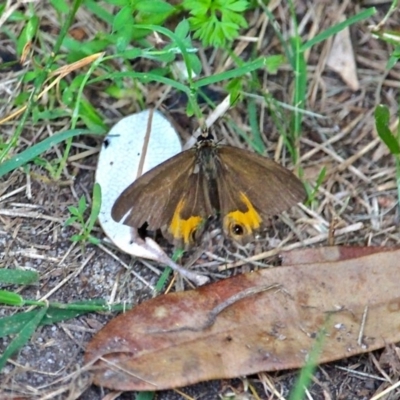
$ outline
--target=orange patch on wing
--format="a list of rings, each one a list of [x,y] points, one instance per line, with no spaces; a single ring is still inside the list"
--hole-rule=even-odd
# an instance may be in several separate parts
[[[192,240],[193,234],[197,229],[199,225],[203,222],[203,218],[199,216],[192,216],[187,219],[182,219],[180,214],[185,204],[185,200],[181,199],[178,204],[174,212],[174,214],[169,227],[169,232],[173,235],[174,239],[183,239],[185,244],[189,244]]]
[[[239,224],[244,227],[248,234],[254,230],[259,228],[261,224],[262,219],[253,206],[251,202],[246,195],[242,192],[240,192],[241,199],[246,206],[248,211],[243,212],[238,210],[228,213],[224,220],[224,227],[227,228],[232,224]]]

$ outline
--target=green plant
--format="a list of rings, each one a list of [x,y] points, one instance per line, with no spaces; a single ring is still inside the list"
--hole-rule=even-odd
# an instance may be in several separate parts
[[[375,124],[378,134],[380,138],[385,144],[388,148],[391,154],[395,157],[396,165],[396,173],[397,195],[400,200],[400,125],[398,125],[396,133],[392,133],[389,125],[390,123],[390,113],[388,107],[384,105],[378,105],[375,110],[374,116],[375,120]],[[400,108],[398,111],[398,115],[400,115]]]
[[[400,125],[397,123],[397,131],[392,133],[390,126],[390,112],[388,107],[380,103],[375,109],[374,115],[376,130],[381,140],[385,143],[391,154],[395,157],[396,167],[397,196],[400,200]],[[394,13],[398,6],[399,0],[393,0],[391,5],[385,17],[378,26],[372,29],[372,33],[376,38],[395,46],[386,65],[386,71],[388,72],[393,68],[400,58],[400,36],[399,32],[388,30],[384,27],[386,20]],[[397,114],[399,117],[400,113],[400,107],[398,107]],[[398,206],[400,210],[400,204]]]
[[[93,195],[92,206],[90,212],[89,218],[85,221],[85,213],[88,207],[86,201],[85,196],[81,196],[78,202],[78,206],[69,206],[68,209],[71,215],[64,223],[65,226],[69,226],[75,223],[80,224],[81,229],[79,234],[75,234],[71,237],[71,241],[84,243],[88,241],[93,244],[99,244],[99,239],[91,235],[91,232],[98,217],[100,211],[101,203],[101,190],[100,185],[96,183],[93,189]]]
[[[247,23],[242,13],[248,8],[249,4],[247,0],[185,0],[182,5],[192,15],[189,19],[195,38],[199,38],[202,42],[203,46],[223,47],[238,37],[239,29],[247,27]]]
[[[91,312],[110,311],[121,311],[131,308],[126,304],[109,305],[105,300],[90,300],[75,302],[67,304],[53,302],[24,299],[21,295],[7,290],[0,290],[0,304],[20,309],[27,306],[35,306],[34,310],[22,312],[18,312],[12,315],[4,317],[0,319],[0,339],[12,335],[14,336],[2,353],[0,357],[0,370],[3,368],[9,358],[25,345],[39,326],[50,325]],[[0,270],[0,283],[11,283],[17,285],[23,285],[32,284],[38,281],[38,274],[29,271],[8,269]]]
[[[294,386],[290,393],[289,400],[302,400],[306,398],[306,390],[312,382],[312,378],[318,364],[318,360],[324,344],[324,340],[326,335],[326,327],[329,322],[329,314],[324,324],[318,332],[313,346],[310,350],[308,354],[307,360],[305,364],[301,369]]]
[[[299,32],[293,0],[289,2],[294,29],[294,35],[287,40],[283,36],[276,25],[274,16],[262,0],[257,1],[271,21],[276,35],[280,41],[286,58],[293,71],[294,83],[294,87],[291,106],[291,112],[290,124],[287,131],[279,130],[291,155],[292,160],[296,163],[298,162],[299,154],[298,148],[301,135],[301,127],[304,113],[306,112],[305,108],[307,91],[307,67],[304,56],[305,52],[315,45],[326,40],[346,28],[375,14],[376,10],[372,7],[364,10],[340,23],[334,25],[323,31],[308,41],[304,42]]]

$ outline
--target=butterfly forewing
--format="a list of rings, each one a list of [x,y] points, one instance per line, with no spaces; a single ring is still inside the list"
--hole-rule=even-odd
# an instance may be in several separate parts
[[[270,217],[280,213],[305,199],[306,193],[302,182],[290,171],[272,160],[252,152],[229,146],[221,146],[218,152],[222,173],[225,179],[235,182],[235,187],[236,191],[242,191],[250,198],[253,205],[265,215]]]
[[[193,154],[193,150],[187,150],[169,159],[146,173],[137,179],[123,191],[114,204],[112,211],[112,218],[117,221],[133,227],[140,228],[146,221],[148,224],[148,229],[153,230],[157,229],[166,224],[171,217],[168,213],[169,209],[176,207],[181,197],[181,190],[180,186],[181,182],[187,180],[193,168],[195,161]]]

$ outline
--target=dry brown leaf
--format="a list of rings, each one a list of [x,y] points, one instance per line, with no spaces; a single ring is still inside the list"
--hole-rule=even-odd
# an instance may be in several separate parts
[[[379,365],[382,367],[387,368],[389,367],[392,373],[397,375],[398,377],[400,374],[400,348],[394,344],[393,344],[386,346],[386,347],[380,356],[379,361]]]
[[[400,293],[397,278],[400,272],[400,249],[380,249],[378,253],[353,257],[348,261],[336,256],[333,261],[286,266],[240,275],[191,291],[169,294],[153,299],[114,319],[94,337],[87,348],[86,362],[95,362],[94,379],[95,384],[118,390],[158,390],[182,386],[205,380],[227,378],[267,371],[303,367],[315,345],[318,334],[324,330],[322,349],[318,359],[319,363],[335,360],[376,349],[400,340]]]
[[[350,260],[350,259],[387,251],[390,252],[396,251],[396,248],[390,247],[379,247],[373,246],[369,247],[355,246],[324,246],[326,247],[300,249],[284,252],[281,255],[281,264],[285,266],[300,264],[323,262],[331,262],[345,260]]]
[[[339,74],[343,80],[353,91],[357,91],[360,86],[357,74],[357,69],[349,29],[348,27],[341,31],[335,36],[327,61],[327,66]]]

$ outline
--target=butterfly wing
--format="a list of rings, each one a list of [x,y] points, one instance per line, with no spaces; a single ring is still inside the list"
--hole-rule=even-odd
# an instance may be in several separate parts
[[[201,232],[208,217],[215,213],[211,205],[209,197],[209,193],[204,175],[197,167],[184,181],[180,182],[176,190],[179,194],[179,198],[176,204],[170,203],[167,207],[167,213],[170,217],[167,223],[161,227],[163,234],[169,241],[174,243],[177,247],[187,249],[193,244]]]
[[[150,230],[161,228],[165,236],[175,244],[187,248],[192,244],[198,231],[204,226],[205,221],[214,211],[210,201],[214,193],[210,186],[210,181],[197,149],[191,149],[175,156],[145,174],[133,183],[119,196],[112,209],[112,216],[116,221],[138,228],[147,222]],[[251,152],[230,146],[217,146],[213,156],[215,169],[213,176],[217,183],[219,206],[223,221],[224,232],[235,240],[245,241],[253,237],[255,232],[263,226],[270,217],[287,209],[306,198],[302,183],[288,170],[271,160]]]
[[[141,176],[123,191],[114,204],[112,211],[113,219],[126,225],[139,228],[147,221],[148,229],[153,230],[160,228],[168,239],[178,245],[183,244],[186,248],[191,244],[196,232],[201,226],[212,211],[208,206],[209,202],[205,197],[208,193],[204,191],[204,177],[198,173],[199,168],[195,168],[196,164],[196,151],[192,149],[178,154]]]
[[[114,204],[111,213],[114,220],[139,229],[146,221],[150,230],[158,229],[165,222],[166,218],[165,211],[168,204],[174,203],[178,202],[176,191],[173,190],[176,182],[181,181],[184,177],[189,175],[193,165],[193,154],[189,151],[185,151],[167,160],[138,178],[122,192]]]
[[[229,146],[219,146],[217,153],[217,178],[220,208],[224,231],[228,235],[239,241],[244,242],[253,237],[255,232],[262,227],[271,216],[278,214],[304,200],[306,194],[302,183],[293,173],[270,159],[249,151]]]

